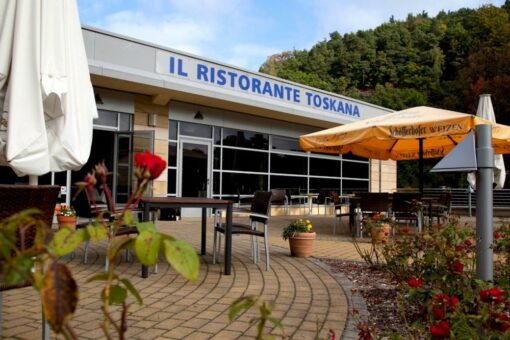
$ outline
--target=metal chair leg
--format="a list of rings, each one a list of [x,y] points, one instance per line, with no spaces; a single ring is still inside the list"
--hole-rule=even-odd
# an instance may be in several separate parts
[[[88,259],[88,253],[89,245],[90,241],[86,241],[85,245],[85,249],[84,254],[83,263],[86,264]]]
[[[266,223],[264,226],[264,238],[266,257],[266,271],[269,271],[269,251],[268,234],[268,227]]]

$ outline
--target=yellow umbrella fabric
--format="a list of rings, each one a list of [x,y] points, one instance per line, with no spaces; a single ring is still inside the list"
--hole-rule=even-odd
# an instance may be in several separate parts
[[[389,159],[398,160],[409,160],[420,159],[419,146],[419,140],[423,139],[423,158],[437,158],[445,156],[453,148],[477,125],[482,124],[492,125],[492,137],[494,152],[498,154],[510,153],[510,127],[488,121],[472,115],[446,110],[422,106],[399,111],[376,117],[305,135],[300,137],[300,144],[303,150],[308,151],[338,154],[345,154],[351,152],[355,155],[367,158],[385,160]]]

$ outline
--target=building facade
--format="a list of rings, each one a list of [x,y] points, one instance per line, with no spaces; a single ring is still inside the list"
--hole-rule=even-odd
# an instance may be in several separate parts
[[[392,161],[372,161],[350,155],[330,155],[305,152],[300,149],[298,139],[300,135],[343,124],[387,113],[391,110],[263,74],[250,71],[90,27],[83,27],[83,32],[91,77],[94,88],[99,116],[94,122],[93,143],[90,160],[81,171],[73,172],[71,178],[62,174],[51,174],[42,181],[53,181],[62,185],[78,181],[100,160],[112,171],[111,185],[117,202],[125,201],[132,188],[132,153],[150,149],[168,161],[168,168],[154,183],[152,190],[154,196],[204,196],[217,198],[250,195],[257,190],[268,190],[272,188],[288,188],[301,193],[335,190],[341,193],[360,191],[390,191],[396,189],[396,164]]]

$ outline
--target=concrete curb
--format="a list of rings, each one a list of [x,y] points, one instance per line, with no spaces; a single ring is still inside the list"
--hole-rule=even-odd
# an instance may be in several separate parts
[[[367,319],[369,315],[365,299],[359,294],[352,294],[353,284],[343,273],[333,273],[329,265],[328,265],[320,260],[334,260],[336,259],[317,258],[313,258],[315,264],[327,271],[338,283],[344,292],[348,302],[348,312],[346,325],[342,334],[339,338],[347,340],[354,340],[358,339],[357,323],[357,319]],[[359,312],[358,317],[354,317],[352,313],[354,308]]]

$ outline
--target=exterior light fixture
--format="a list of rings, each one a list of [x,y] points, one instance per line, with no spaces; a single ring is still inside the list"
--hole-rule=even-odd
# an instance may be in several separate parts
[[[194,117],[195,120],[203,120],[204,118],[200,111],[197,111]]]
[[[153,113],[149,113],[147,119],[148,117],[147,125],[151,127],[156,127],[157,119],[157,115]]]

